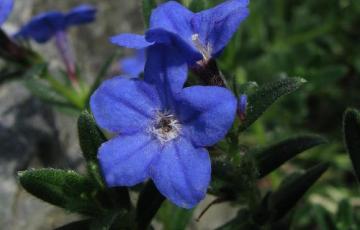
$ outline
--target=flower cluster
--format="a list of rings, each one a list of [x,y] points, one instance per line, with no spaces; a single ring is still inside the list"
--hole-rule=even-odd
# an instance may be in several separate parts
[[[144,80],[136,79],[127,79],[121,76],[105,81],[93,94],[90,101],[90,107],[99,126],[104,129],[115,134],[115,137],[102,145],[99,150],[98,156],[102,171],[108,186],[132,186],[149,179],[153,180],[158,190],[171,201],[180,207],[192,208],[205,197],[211,174],[211,162],[206,148],[215,144],[223,138],[231,127],[236,116],[237,100],[230,90],[216,86],[198,86],[184,87],[188,72],[188,67],[205,62],[219,55],[231,38],[240,23],[248,14],[246,0],[229,0],[211,9],[198,13],[193,13],[176,2],[170,1],[157,7],[151,14],[150,27],[145,36],[124,34],[113,37],[110,41],[122,46],[146,50],[146,61],[144,71]]]

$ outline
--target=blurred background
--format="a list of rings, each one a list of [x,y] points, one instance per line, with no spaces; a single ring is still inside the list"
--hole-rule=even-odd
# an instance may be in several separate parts
[[[260,147],[300,133],[316,133],[326,137],[328,143],[304,153],[261,181],[259,186],[276,187],[285,174],[323,161],[330,162],[331,168],[298,205],[293,222],[293,229],[330,229],[329,221],[338,229],[350,229],[346,226],[360,226],[360,204],[359,187],[352,173],[351,163],[345,151],[342,139],[342,115],[346,107],[360,108],[360,0],[250,0],[250,14],[220,58],[220,66],[229,78],[233,78],[240,84],[253,80],[259,85],[289,76],[298,76],[307,79],[308,83],[298,91],[282,99],[268,110],[264,116],[243,133],[242,140],[245,145]],[[18,170],[36,167],[57,167],[83,170],[83,161],[77,141],[76,116],[70,116],[55,110],[32,96],[24,87],[20,80],[0,85],[0,225],[5,229],[51,229],[78,218],[78,217],[46,204],[27,194],[17,184],[15,177]],[[107,41],[110,36],[126,32],[143,33],[144,29],[140,0],[74,1],[18,0],[10,19],[3,28],[8,32],[13,33],[33,16],[40,12],[55,9],[65,11],[82,3],[91,3],[98,8],[97,19],[95,23],[71,30],[71,41],[74,46],[78,64],[85,72],[86,77],[90,82],[105,59],[114,52],[115,47]],[[183,229],[187,222],[190,229],[213,229],[235,216],[237,208],[225,203],[213,206],[198,223],[194,220],[213,198],[209,197],[194,211],[183,211],[166,202],[158,214],[158,229]],[[48,43],[43,47],[34,44],[33,48],[50,60],[52,68],[63,67],[52,43]],[[214,0],[202,0],[205,6],[209,7],[223,1]],[[183,4],[199,11],[191,0],[182,0]],[[118,72],[118,64],[114,63],[113,70],[114,74]],[[124,50],[121,55],[127,56],[130,51]]]

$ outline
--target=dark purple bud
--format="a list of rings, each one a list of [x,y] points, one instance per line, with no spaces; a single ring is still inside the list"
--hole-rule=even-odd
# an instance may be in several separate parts
[[[246,116],[247,102],[247,95],[243,94],[239,96],[238,103],[238,115],[241,121],[245,120]]]

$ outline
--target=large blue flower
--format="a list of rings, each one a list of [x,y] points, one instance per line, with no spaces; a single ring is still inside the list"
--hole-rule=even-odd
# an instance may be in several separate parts
[[[230,40],[240,24],[248,15],[248,0],[229,0],[213,8],[197,13],[192,12],[175,1],[169,1],[156,8],[152,13],[150,21],[150,26],[145,35],[123,34],[111,38],[112,43],[131,48],[144,48],[152,45],[155,43],[169,44],[177,47],[179,52],[183,53],[186,58],[188,63],[192,65],[201,60],[206,61],[214,57],[218,56]]]
[[[209,155],[205,147],[213,145],[224,137],[231,126],[235,117],[237,101],[231,92],[225,88],[213,86],[196,86],[183,88],[187,73],[186,63],[178,59],[176,52],[167,46],[157,45],[149,49],[145,71],[145,81],[117,77],[106,81],[95,91],[91,98],[90,106],[96,120],[100,127],[116,134],[114,138],[105,143],[100,147],[98,156],[102,171],[108,186],[132,186],[151,178],[160,192],[171,201],[180,207],[192,208],[205,197],[211,174],[211,167]]]
[[[89,23],[95,20],[96,8],[89,5],[81,5],[77,7],[64,14],[64,13],[57,11],[51,11],[39,14],[30,20],[27,24],[22,27],[15,37],[27,39],[33,39],[39,43],[45,43],[59,32],[62,32],[68,29],[69,27],[82,24]]]
[[[0,0],[0,26],[6,21],[11,12],[13,8],[14,3],[13,0]]]

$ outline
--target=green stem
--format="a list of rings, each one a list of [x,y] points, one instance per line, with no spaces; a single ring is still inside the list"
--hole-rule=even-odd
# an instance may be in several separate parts
[[[53,77],[47,74],[45,78],[54,90],[63,96],[70,102],[79,109],[83,109],[84,106],[82,101],[82,97],[76,92],[64,85]]]

